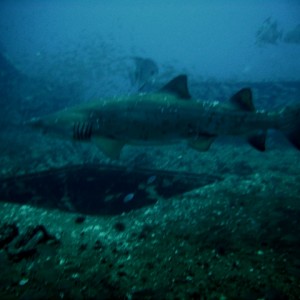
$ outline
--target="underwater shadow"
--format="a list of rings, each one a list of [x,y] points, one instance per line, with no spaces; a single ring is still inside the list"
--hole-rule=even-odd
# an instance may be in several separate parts
[[[160,199],[166,199],[209,184],[222,180],[222,177],[205,174],[197,174],[182,172],[142,169],[129,169],[125,167],[104,165],[80,165],[45,171],[28,175],[19,176],[0,180],[0,201],[13,203],[24,204],[46,208],[57,209],[84,214],[97,215],[115,215],[155,204]]]

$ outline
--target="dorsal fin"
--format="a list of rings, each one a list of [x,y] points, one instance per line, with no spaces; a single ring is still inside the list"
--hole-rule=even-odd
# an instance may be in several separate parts
[[[255,110],[255,109],[252,98],[252,92],[250,88],[243,88],[231,97],[230,101],[234,106],[236,108],[240,110],[254,112]]]
[[[179,75],[168,82],[165,86],[160,89],[160,92],[169,93],[173,94],[177,96],[181,99],[191,99],[191,96],[188,89],[187,82],[187,76],[185,75]]]

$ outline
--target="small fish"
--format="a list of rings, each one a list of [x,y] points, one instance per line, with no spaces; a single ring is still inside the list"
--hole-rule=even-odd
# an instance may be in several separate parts
[[[134,193],[130,193],[126,195],[123,200],[124,203],[128,203],[128,202],[132,201],[135,196],[135,194]]]
[[[147,179],[147,183],[148,185],[153,183],[156,179],[156,177],[157,176],[153,175],[151,176]]]

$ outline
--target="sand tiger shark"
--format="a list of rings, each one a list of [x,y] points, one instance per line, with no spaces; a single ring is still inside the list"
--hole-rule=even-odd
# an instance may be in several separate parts
[[[196,101],[192,99],[188,89],[187,75],[178,75],[155,93],[131,95],[92,102],[65,109],[41,118],[34,118],[28,122],[34,127],[42,129],[44,133],[55,133],[66,139],[71,139],[75,141],[88,141],[96,144],[102,152],[112,159],[119,159],[122,148],[126,145],[161,145],[186,141],[188,146],[199,151],[207,151],[218,136],[233,135],[244,135],[250,144],[259,151],[264,151],[267,129],[273,129],[282,131],[293,145],[300,151],[300,106],[284,109],[276,112],[256,111],[252,99],[252,93],[250,88],[243,88],[231,97],[227,103]]]

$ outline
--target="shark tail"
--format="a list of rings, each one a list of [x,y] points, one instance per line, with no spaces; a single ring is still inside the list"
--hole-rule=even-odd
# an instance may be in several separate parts
[[[297,105],[297,106],[285,108],[284,110],[280,112],[280,122],[279,129],[284,133],[287,138],[291,143],[294,146],[299,150],[300,150],[300,105]]]

